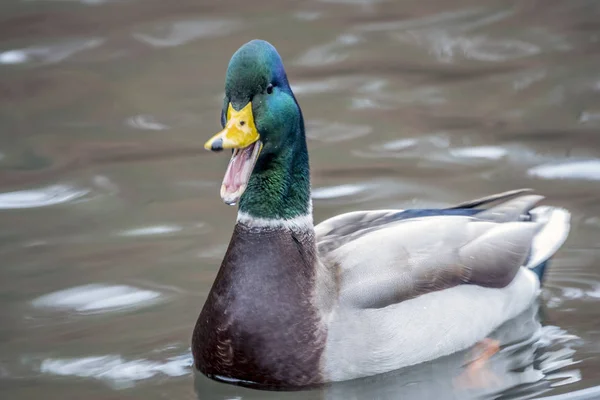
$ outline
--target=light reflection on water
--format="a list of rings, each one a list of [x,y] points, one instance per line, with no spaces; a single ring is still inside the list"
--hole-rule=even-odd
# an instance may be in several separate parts
[[[325,0],[308,3],[227,1],[210,5],[187,0],[169,2],[104,0],[42,1],[7,1],[0,16],[0,162],[0,320],[0,398],[217,398],[328,398],[332,399],[457,397],[518,398],[565,393],[600,385],[598,306],[600,300],[599,239],[600,194],[599,77],[595,49],[600,41],[600,7],[593,1],[526,3],[462,1],[395,2],[382,0]],[[191,374],[189,347],[191,331],[229,241],[236,210],[222,204],[217,194],[227,160],[202,152],[202,142],[218,129],[225,68],[233,50],[252,37],[270,40],[280,49],[306,119],[316,221],[347,211],[359,209],[445,206],[493,192],[531,186],[547,197],[547,203],[568,208],[573,214],[571,236],[550,267],[543,295],[540,331],[531,338],[515,337],[491,363],[502,385],[455,393],[452,379],[462,370],[466,353],[378,377],[300,393],[265,393],[226,386]],[[508,332],[538,324],[532,318]]]
[[[191,353],[168,358],[164,361],[157,361],[145,359],[131,360],[125,360],[122,356],[116,355],[93,356],[78,358],[53,359],[49,358],[42,361],[40,367],[40,372],[44,374],[63,376],[72,376],[86,378],[93,378],[110,383],[117,389],[124,389],[133,386],[136,381],[149,379],[161,374],[172,377],[178,377],[189,374],[192,361]]]
[[[159,235],[173,233],[177,232],[182,230],[182,228],[178,226],[172,225],[160,225],[158,226],[154,226],[139,228],[132,229],[124,231],[119,233],[120,236],[146,236]]]
[[[372,131],[371,127],[364,125],[353,125],[340,123],[336,122],[332,123],[328,123],[324,121],[310,120],[306,123],[307,134],[306,134],[308,139],[326,142],[335,142],[353,139],[359,137],[369,135]]]
[[[110,285],[90,284],[54,292],[37,298],[31,301],[33,306],[39,308],[70,310],[82,313],[89,313],[118,311],[150,305],[160,301],[161,293],[151,290],[146,290],[124,285]]]
[[[150,115],[137,115],[127,119],[126,123],[130,126],[137,129],[146,130],[151,130],[160,131],[169,129],[168,126],[156,121],[154,117]]]
[[[79,188],[63,184],[57,184],[42,188],[10,192],[4,193],[0,193],[0,209],[14,209],[44,207],[69,202],[82,198],[91,192],[89,189]]]
[[[163,27],[155,28],[153,33],[145,33],[135,32],[133,35],[134,38],[146,44],[156,47],[170,47],[182,45],[197,39],[229,34],[239,28],[239,22],[231,20],[219,20],[212,19],[210,20],[198,20],[178,21]]]
[[[469,158],[480,158],[494,160],[498,160],[502,158],[507,155],[508,151],[504,148],[495,146],[481,146],[479,147],[475,147],[459,148],[451,150],[451,154],[456,157]]]
[[[364,186],[353,184],[349,184],[345,185],[340,185],[331,187],[317,188],[313,189],[311,194],[313,199],[321,199],[336,198],[354,195],[359,193],[365,190]]]
[[[529,175],[546,179],[575,179],[592,180],[596,181],[600,180],[600,160],[584,160],[582,161],[573,161],[536,166],[528,171]]]
[[[23,49],[7,50],[0,53],[0,64],[4,64],[8,65],[19,64],[30,62],[45,63],[60,63],[76,53],[87,50],[90,50],[100,46],[106,41],[101,38],[92,38],[83,40],[73,40],[46,46],[35,46]]]

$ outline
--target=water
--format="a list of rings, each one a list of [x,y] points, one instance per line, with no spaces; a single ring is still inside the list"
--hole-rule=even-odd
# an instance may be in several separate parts
[[[177,399],[433,398],[554,396],[586,389],[593,394],[600,382],[600,90],[600,3],[593,1],[406,1],[366,0],[218,2],[139,0],[4,0],[0,6],[0,392],[2,398]],[[218,192],[228,158],[203,151],[203,142],[218,130],[225,67],[233,51],[251,38],[266,38],[279,48],[306,118],[311,158],[316,221],[355,209],[442,206],[512,188],[531,187],[547,196],[547,203],[567,207],[573,214],[571,235],[551,266],[537,319],[534,309],[496,334],[508,346],[490,365],[495,377],[478,389],[455,386],[469,352],[383,376],[295,394],[265,393],[213,382],[190,371],[189,341],[193,326],[226,248],[236,210],[221,203]]]

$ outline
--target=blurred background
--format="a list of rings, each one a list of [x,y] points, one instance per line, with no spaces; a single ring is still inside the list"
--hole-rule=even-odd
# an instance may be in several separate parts
[[[473,394],[497,398],[528,398],[537,394],[554,395],[600,386],[600,2],[592,0],[426,0],[218,1],[176,0],[2,0],[0,7],[0,396],[4,399],[76,399],[267,398],[267,394],[216,384],[192,373],[189,346],[192,330],[228,243],[237,210],[220,202],[219,189],[229,157],[203,151],[203,142],[218,130],[225,71],[233,51],[254,37],[270,41],[279,49],[306,119],[316,221],[347,211],[372,208],[438,207],[512,188],[530,187],[547,196],[546,202],[572,211],[572,232],[547,275],[536,345],[525,342],[526,361],[515,368],[513,355],[498,355],[496,372],[504,386]],[[435,385],[439,371],[453,371],[446,361],[348,388],[272,395],[276,398],[397,398],[419,381],[428,390]]]

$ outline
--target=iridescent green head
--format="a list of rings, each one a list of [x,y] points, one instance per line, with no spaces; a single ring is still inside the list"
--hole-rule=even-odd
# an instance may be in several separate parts
[[[306,150],[303,118],[300,108],[289,85],[281,57],[273,46],[266,41],[254,40],[244,45],[233,54],[228,66],[225,85],[225,95],[221,117],[223,130],[206,142],[205,148],[215,151],[232,148],[233,152],[221,189],[221,196],[226,203],[234,204],[240,201],[240,209],[262,218],[287,218],[309,212],[308,156]],[[299,195],[292,184],[300,184],[303,194]]]

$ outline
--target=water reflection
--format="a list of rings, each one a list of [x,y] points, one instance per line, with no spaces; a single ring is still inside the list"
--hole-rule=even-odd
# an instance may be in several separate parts
[[[228,34],[241,27],[239,21],[224,19],[199,19],[197,20],[191,20],[179,21],[166,25],[156,27],[147,33],[137,32],[133,33],[134,38],[144,43],[154,47],[170,47],[179,46],[198,39],[224,35]]]
[[[447,29],[452,27],[462,30],[468,27],[468,20],[473,17],[486,18],[486,21],[493,22],[496,18],[490,20],[489,10],[479,8],[474,8],[451,11],[441,12],[419,18],[404,18],[394,21],[376,22],[362,25],[358,29],[365,32],[387,32],[401,30],[407,30],[435,28],[443,27]],[[501,13],[499,17],[504,18],[510,14]],[[475,24],[480,26],[480,23]]]
[[[577,300],[581,302],[594,302],[600,299],[600,282],[596,276],[589,274],[578,274],[575,276],[569,276],[561,277],[561,287],[553,287],[552,293],[549,297],[547,307],[556,308],[562,305],[566,302]]]
[[[64,310],[71,310],[80,313],[98,313],[120,311],[152,305],[161,300],[162,293],[152,290],[142,289],[125,285],[113,285],[91,284],[71,288],[55,292],[36,298],[31,302],[34,307],[41,308]]]
[[[364,191],[366,187],[362,185],[352,184],[347,184],[345,185],[341,185],[329,187],[324,187],[312,189],[311,195],[313,199],[326,199],[349,196],[355,195],[359,193]]]
[[[365,125],[353,125],[334,122],[332,123],[319,120],[310,120],[306,122],[307,131],[306,135],[308,139],[320,141],[328,143],[348,140],[368,135],[372,132],[372,128]]]
[[[545,179],[572,179],[595,180],[600,180],[600,160],[583,160],[581,161],[568,161],[560,163],[553,163],[536,166],[528,170],[528,175]]]
[[[493,160],[498,160],[506,156],[508,153],[507,149],[501,147],[493,146],[481,146],[477,147],[471,147],[452,149],[449,153],[455,157],[464,158],[486,159]]]
[[[379,199],[387,199],[399,194],[407,195],[411,193],[418,194],[422,188],[418,185],[414,185],[408,182],[394,180],[378,179],[361,182],[357,182],[316,187],[312,191],[312,197],[320,204],[325,203],[330,205],[339,204],[337,205],[348,204],[358,204]]]
[[[382,150],[387,151],[391,151],[391,152],[407,150],[416,146],[418,142],[416,138],[406,138],[404,139],[400,139],[391,141],[383,144],[379,146]]]
[[[126,124],[134,128],[144,130],[148,130],[159,131],[169,129],[169,127],[157,121],[155,117],[151,115],[139,115],[130,117],[126,120]]]
[[[124,230],[116,233],[117,236],[124,237],[137,238],[150,237],[182,233],[196,235],[208,232],[211,228],[206,224],[202,222],[197,222],[199,223],[178,225],[174,224],[163,224],[143,226]]]
[[[86,50],[90,50],[100,46],[106,41],[101,38],[92,38],[83,40],[71,40],[47,46],[35,46],[22,49],[8,50],[0,53],[0,64],[20,64],[29,62],[46,63],[58,63],[67,59],[76,53]]]
[[[536,45],[516,40],[495,40],[480,36],[470,37],[459,36],[453,37],[443,32],[429,32],[420,37],[412,34],[412,38],[416,40],[416,44],[430,47],[432,52],[438,61],[448,63],[456,62],[461,57],[478,61],[495,62],[510,60],[530,56],[539,53],[540,49]]]
[[[297,81],[292,83],[292,89],[296,95],[300,96],[314,94],[341,92],[346,90],[350,90],[364,82],[364,81],[369,78],[356,76],[357,77],[338,77],[315,80]]]
[[[152,378],[160,374],[172,377],[177,377],[189,374],[192,361],[190,352],[179,356],[170,357],[163,361],[144,359],[127,360],[119,355],[92,356],[77,358],[49,358],[42,361],[39,370],[44,374],[62,376],[74,376],[84,378],[92,378],[107,382],[117,389],[123,389],[131,387],[138,381]]]
[[[347,49],[361,42],[361,37],[353,34],[345,34],[339,36],[331,42],[326,44],[313,47],[307,51],[297,59],[296,63],[300,65],[309,66],[320,66],[338,63],[348,58],[349,56]]]
[[[547,76],[547,72],[544,70],[540,70],[535,69],[529,70],[524,72],[517,77],[513,82],[513,88],[517,91],[526,89],[535,83],[541,81]]]
[[[218,260],[220,262],[225,254],[227,249],[227,245],[216,245],[202,250],[198,253],[198,257],[201,258],[205,258]]]
[[[584,124],[588,124],[599,123],[600,121],[600,112],[597,112],[583,111],[579,117],[579,121]]]
[[[361,157],[370,158],[419,158],[424,156],[432,157],[439,153],[440,149],[447,149],[450,145],[450,139],[447,134],[442,132],[431,134],[423,134],[417,138],[408,137],[410,138],[397,139],[387,142],[374,144],[370,145],[368,150],[355,150],[354,154]]]
[[[319,19],[322,15],[322,13],[317,11],[299,11],[301,12],[297,12],[293,15],[298,19],[308,21],[313,21]]]
[[[57,184],[41,188],[17,191],[12,192],[0,193],[0,209],[13,209],[32,208],[49,206],[73,201],[82,198],[92,191],[86,188],[80,188],[64,184]]]
[[[121,236],[146,236],[161,235],[178,232],[182,230],[182,227],[174,225],[159,225],[155,226],[151,226],[132,229],[123,231],[118,234]]]

